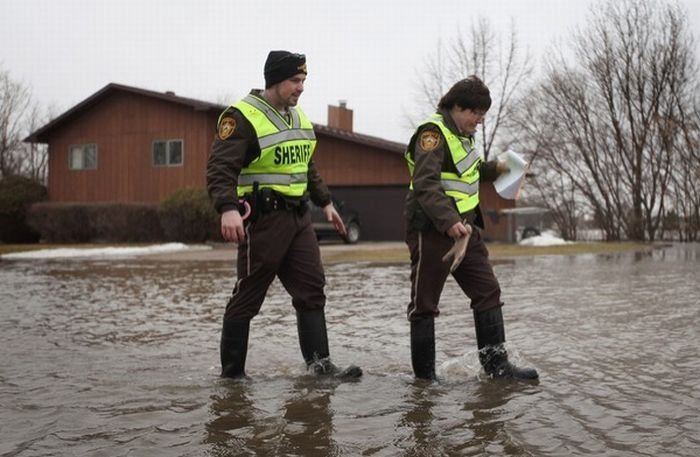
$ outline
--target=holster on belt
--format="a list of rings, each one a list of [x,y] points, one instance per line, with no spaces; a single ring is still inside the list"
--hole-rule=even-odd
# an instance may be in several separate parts
[[[411,221],[411,227],[415,230],[423,232],[432,229],[434,229],[434,225],[430,219],[420,206],[417,206],[413,214]]]
[[[256,180],[253,184],[253,192],[249,193],[244,196],[244,200],[250,205],[251,209],[251,213],[248,218],[249,221],[254,222],[256,221],[260,213],[260,208],[261,204],[259,200],[259,184]]]
[[[259,214],[266,214],[275,211],[296,211],[299,215],[303,215],[308,208],[308,203],[306,199],[298,199],[288,198],[269,188],[258,189],[257,182],[255,183],[251,194],[246,195],[246,200],[250,203],[252,210],[252,216],[256,218]]]

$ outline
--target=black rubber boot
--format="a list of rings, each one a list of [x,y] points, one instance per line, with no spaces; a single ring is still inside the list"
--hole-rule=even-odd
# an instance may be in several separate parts
[[[536,370],[531,368],[519,368],[509,362],[507,352],[504,345],[505,341],[505,334],[501,306],[495,308],[477,313],[475,310],[474,315],[477,340],[479,351],[479,359],[485,371],[494,378],[498,378],[522,380],[530,380],[539,378]]]
[[[434,321],[434,317],[430,317],[410,322],[410,332],[411,360],[414,373],[416,378],[432,380],[436,380],[435,369],[435,342]]]
[[[362,371],[359,367],[352,365],[343,370],[338,369],[330,360],[325,315],[324,309],[307,311],[297,311],[297,319],[298,333],[301,350],[308,369],[318,375],[328,375],[340,378],[351,379],[362,377]]]
[[[247,352],[250,323],[250,321],[246,321],[228,320],[224,319],[220,346],[220,350],[222,370],[221,376],[229,378],[237,378],[246,376],[244,371]]]

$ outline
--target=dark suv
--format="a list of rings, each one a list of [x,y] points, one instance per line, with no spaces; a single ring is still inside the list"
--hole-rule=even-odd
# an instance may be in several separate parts
[[[347,232],[346,236],[340,236],[337,232],[332,222],[327,221],[326,217],[321,208],[310,202],[310,208],[313,227],[319,240],[331,237],[340,237],[345,243],[352,244],[359,242],[361,230],[358,213],[354,210],[347,207],[344,203],[333,198],[333,204],[343,221]]]

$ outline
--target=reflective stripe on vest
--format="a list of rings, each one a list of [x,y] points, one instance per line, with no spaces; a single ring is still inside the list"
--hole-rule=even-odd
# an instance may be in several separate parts
[[[433,124],[439,128],[446,140],[452,161],[458,173],[442,171],[440,176],[441,180],[441,185],[446,194],[454,199],[458,212],[462,214],[473,209],[479,204],[479,166],[482,161],[481,153],[475,146],[475,140],[471,137],[460,137],[451,131],[444,123],[443,116],[436,113],[421,124],[421,127],[428,124]],[[413,183],[412,179],[415,165],[413,157],[414,151],[408,150],[405,154],[411,178],[410,189],[413,190]]]
[[[316,139],[312,124],[299,108],[289,108],[290,116],[289,124],[279,112],[262,99],[251,94],[231,105],[242,113],[254,128],[260,148],[260,156],[242,169],[238,180],[237,195],[241,197],[251,192],[256,182],[260,188],[270,188],[281,194],[292,197],[302,197],[306,192],[308,183],[307,179],[308,167],[316,147]]]
[[[253,186],[254,182],[258,182],[261,187],[268,187],[276,185],[284,186],[288,186],[296,184],[306,183],[307,177],[307,173],[299,174],[278,174],[263,173],[259,174],[251,174],[241,175],[239,178],[239,188],[242,186]]]

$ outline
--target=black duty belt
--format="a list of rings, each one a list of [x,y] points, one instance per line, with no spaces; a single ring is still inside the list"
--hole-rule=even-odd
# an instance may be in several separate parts
[[[273,194],[269,197],[264,197],[263,203],[263,207],[268,211],[291,211],[299,209],[300,205],[300,202],[287,199],[282,196],[278,194]]]
[[[257,209],[263,213],[267,213],[273,211],[301,211],[306,207],[304,199],[295,199],[290,197],[286,197],[270,189],[266,188],[260,190],[252,196],[252,204],[254,212],[257,205]]]

